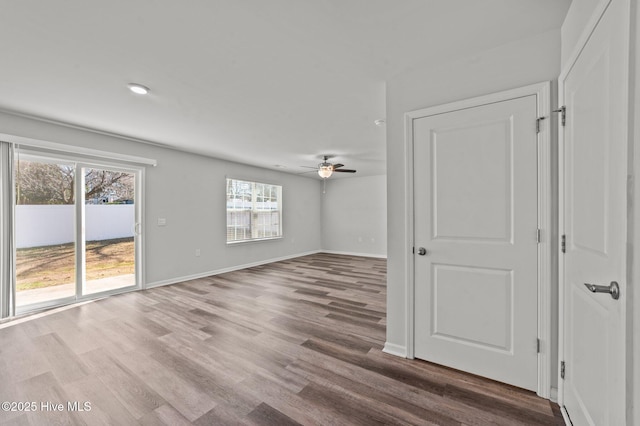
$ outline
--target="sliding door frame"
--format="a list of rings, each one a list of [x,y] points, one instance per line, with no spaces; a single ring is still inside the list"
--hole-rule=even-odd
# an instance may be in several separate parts
[[[11,296],[11,312],[15,315],[20,315],[50,308],[67,305],[77,301],[75,290],[73,295],[66,296],[55,299],[42,301],[21,306],[17,306],[17,287],[18,283],[17,276],[17,247],[16,224],[17,224],[16,203],[17,168],[15,167],[16,161],[27,161],[36,162],[44,164],[61,164],[73,166],[75,171],[75,161],[67,157],[60,155],[52,155],[48,153],[15,148],[12,161],[14,166],[13,174],[12,187],[13,191],[12,195],[13,211],[13,228],[11,231],[13,234],[13,277],[10,290]],[[77,257],[74,255],[75,266],[74,269],[75,274],[74,281],[77,279]],[[77,219],[74,213],[73,221],[75,226]],[[77,253],[77,248],[74,244],[74,254]],[[77,185],[76,182],[74,185],[74,192]],[[74,243],[76,238],[74,232]],[[77,204],[78,199],[75,199]]]
[[[77,301],[83,301],[125,292],[141,289],[143,281],[141,275],[144,268],[141,267],[142,257],[142,237],[141,226],[142,222],[143,196],[144,168],[108,162],[95,162],[83,160],[76,162],[76,174],[75,199],[79,201],[76,205],[76,230],[75,234],[76,244],[76,297]],[[134,174],[134,226],[133,230],[134,238],[134,268],[135,281],[134,285],[105,291],[86,294],[87,285],[86,278],[86,231],[85,174],[80,172],[88,168],[99,168],[107,170]]]
[[[37,148],[25,147],[14,150],[14,159],[21,155],[25,155],[31,158],[64,162],[74,165],[75,174],[74,197],[76,201],[74,209],[75,295],[71,296],[22,306],[16,306],[16,269],[14,264],[14,278],[11,284],[11,316],[24,314],[42,310],[95,299],[126,292],[139,290],[144,287],[144,234],[143,230],[144,204],[145,167],[140,165],[127,163],[118,159],[97,160],[68,152],[60,152]],[[97,168],[134,174],[134,265],[135,285],[87,294],[86,290],[85,215],[85,183],[82,171],[87,168]],[[16,183],[14,174],[12,186]],[[14,245],[14,263],[16,257]],[[15,196],[13,202],[15,206]]]

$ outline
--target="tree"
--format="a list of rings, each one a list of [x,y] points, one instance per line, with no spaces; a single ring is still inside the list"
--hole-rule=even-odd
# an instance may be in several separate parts
[[[131,200],[134,196],[134,175],[127,173],[110,171],[99,169],[85,169],[85,200],[88,201],[92,199],[100,199],[105,198],[111,201]]]
[[[74,169],[72,166],[26,161],[20,161],[16,163],[16,175],[17,183],[16,188],[17,204],[74,204]]]
[[[16,192],[17,204],[75,204],[75,166],[59,164],[52,164],[28,161],[17,161],[16,166],[16,175],[17,183]],[[134,199],[134,174],[98,169],[84,168],[85,184],[85,202],[90,203],[99,200],[118,201]]]

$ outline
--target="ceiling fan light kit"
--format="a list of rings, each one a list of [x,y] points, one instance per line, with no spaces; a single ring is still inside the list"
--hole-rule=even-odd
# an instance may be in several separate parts
[[[319,165],[318,174],[318,175],[324,179],[328,178],[332,175],[333,171],[333,167],[330,164],[324,165],[324,163]]]
[[[349,169],[342,169],[344,166],[344,164],[332,164],[328,162],[329,156],[324,155],[322,163],[318,164],[318,175],[324,179],[328,178],[335,172],[355,173],[357,170]]]

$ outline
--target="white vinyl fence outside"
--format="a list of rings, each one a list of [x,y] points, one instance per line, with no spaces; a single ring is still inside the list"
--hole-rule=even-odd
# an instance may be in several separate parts
[[[16,248],[22,248],[44,246],[59,244],[70,243],[74,241],[75,205],[16,205]],[[135,208],[134,204],[118,204],[116,205],[85,205],[85,230],[86,240],[90,241],[132,237],[134,234]]]

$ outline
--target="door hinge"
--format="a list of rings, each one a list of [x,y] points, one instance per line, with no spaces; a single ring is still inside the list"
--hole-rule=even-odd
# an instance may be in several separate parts
[[[415,247],[412,248],[412,253],[415,254]]]
[[[562,114],[561,115],[561,125],[564,126],[566,125],[566,106],[563,106],[558,109],[551,112]]]
[[[566,236],[564,233],[561,237],[561,249],[562,253],[566,253]]]
[[[541,129],[541,121],[546,119],[546,117],[540,117],[536,119],[536,133],[540,133]]]
[[[536,349],[537,353],[541,353],[540,352],[541,343],[539,338],[537,338],[536,343]]]
[[[539,243],[541,242],[541,230],[539,227],[536,231],[536,242]]]
[[[565,377],[565,362],[563,361],[561,361],[560,368],[560,373],[561,379],[564,379]]]

